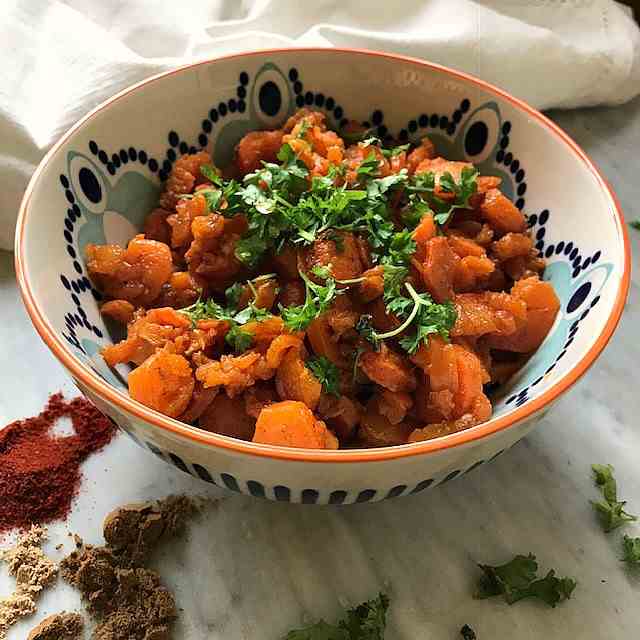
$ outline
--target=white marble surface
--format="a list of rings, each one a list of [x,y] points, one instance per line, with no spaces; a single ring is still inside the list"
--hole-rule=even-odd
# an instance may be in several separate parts
[[[431,492],[376,504],[332,508],[269,503],[230,494],[192,524],[187,541],[159,553],[155,562],[184,609],[176,637],[185,640],[277,640],[287,629],[318,617],[335,618],[344,604],[359,602],[384,588],[392,596],[387,639],[459,639],[458,630],[465,622],[473,626],[480,640],[582,639],[592,640],[637,638],[640,625],[640,574],[628,573],[618,559],[621,533],[603,534],[594,519],[588,500],[596,496],[588,466],[595,461],[615,464],[621,495],[628,500],[630,511],[640,512],[640,430],[637,426],[638,391],[634,374],[640,355],[637,333],[640,303],[636,274],[620,329],[596,365],[524,441],[493,463]],[[128,438],[118,436],[103,453],[88,460],[84,467],[85,481],[68,523],[51,525],[50,552],[60,540],[71,546],[66,531],[76,531],[89,542],[98,542],[103,515],[121,503],[184,491],[196,494],[215,491],[137,448]],[[0,424],[37,413],[50,393],[59,389],[74,394],[65,374],[34,333],[18,298],[10,254],[0,254]],[[613,184],[629,217],[636,216],[640,130],[640,103],[638,99],[624,107],[553,114],[556,120],[591,154]],[[531,550],[543,566],[578,578],[574,598],[553,611],[528,600],[510,607],[500,601],[474,601],[471,596],[477,574],[474,561],[496,564]],[[25,639],[29,628],[50,613],[79,606],[79,596],[60,582],[41,599],[38,614],[11,630],[9,640]],[[12,583],[0,567],[0,595],[9,592]],[[640,232],[631,231],[633,249],[640,249]],[[626,528],[629,534],[640,535],[640,524]]]

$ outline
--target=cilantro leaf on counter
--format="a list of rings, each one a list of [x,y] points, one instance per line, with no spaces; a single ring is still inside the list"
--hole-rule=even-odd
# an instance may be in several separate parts
[[[478,564],[484,575],[479,582],[475,597],[479,599],[483,599],[499,595],[503,595],[506,602],[512,604],[524,598],[535,597],[554,607],[559,603],[570,598],[572,593],[576,586],[576,581],[570,578],[557,578],[554,570],[550,570],[542,579],[537,577],[538,564],[534,555],[528,554],[527,556],[517,555],[509,562],[503,565],[495,566]]]
[[[631,538],[631,537],[625,534],[623,538],[623,556],[622,560],[626,562],[630,565],[636,565],[640,564],[640,537]]]
[[[322,385],[325,392],[336,397],[340,397],[340,372],[336,365],[324,356],[319,356],[308,359],[305,364]]]
[[[299,629],[293,630],[286,634],[283,640],[384,640],[386,624],[386,614],[389,604],[389,598],[384,594],[380,593],[377,598],[367,601],[352,609],[346,610],[346,616],[335,625],[329,624],[322,620],[312,625]]]
[[[383,640],[384,638],[386,623],[386,615],[389,604],[389,599],[385,594],[380,593],[377,598],[372,599],[365,602],[352,609],[347,610],[346,618],[339,622],[339,626],[348,632],[348,637],[352,640]]]
[[[599,501],[590,501],[598,516],[602,527],[605,532],[609,532],[629,522],[637,520],[637,516],[629,513],[624,510],[627,501],[619,501],[617,494],[617,484],[613,474],[613,467],[610,465],[593,464],[592,469],[594,476],[594,482],[599,487],[602,492],[604,499]]]

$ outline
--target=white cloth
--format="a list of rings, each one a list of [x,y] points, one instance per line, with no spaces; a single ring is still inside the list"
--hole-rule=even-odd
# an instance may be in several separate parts
[[[502,87],[539,108],[623,103],[640,91],[640,33],[628,10],[611,0],[209,0],[66,0],[1,0],[0,9],[0,248],[12,248],[16,212],[28,179],[46,150],[83,114],[120,89],[147,76],[191,61],[234,51],[292,45],[352,46],[407,54],[467,71]]]

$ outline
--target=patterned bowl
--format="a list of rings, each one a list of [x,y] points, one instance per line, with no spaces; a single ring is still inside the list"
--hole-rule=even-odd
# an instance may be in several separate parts
[[[601,352],[617,325],[629,287],[629,249],[621,213],[612,190],[580,148],[560,129],[535,110],[498,89],[472,77],[414,59],[366,51],[331,49],[285,49],[234,55],[192,65],[145,80],[109,99],[76,124],[50,151],[35,172],[21,206],[16,243],[17,275],[26,307],[41,337],[72,375],[79,389],[139,444],[175,466],[206,481],[250,495],[292,502],[341,504],[370,501],[415,493],[436,486],[491,460],[522,438],[554,401],[581,376]],[[416,140],[428,134],[444,157],[474,162],[482,174],[501,176],[505,193],[526,213],[537,247],[549,262],[544,278],[552,281],[562,303],[555,325],[540,349],[508,384],[494,394],[494,417],[487,423],[449,436],[410,445],[366,450],[314,451],[253,444],[192,428],[138,404],[127,395],[126,370],[109,370],[98,353],[111,339],[98,309],[99,293],[91,287],[82,258],[87,242],[127,242],[156,203],[162,184],[179,154],[205,147],[219,166],[227,164],[240,137],[250,130],[276,127],[298,107],[307,105],[323,110],[335,128],[354,118],[402,140]]]

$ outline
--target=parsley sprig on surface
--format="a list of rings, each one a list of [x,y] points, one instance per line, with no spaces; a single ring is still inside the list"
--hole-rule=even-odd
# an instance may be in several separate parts
[[[557,578],[554,570],[550,570],[544,578],[537,577],[538,564],[533,554],[526,555],[517,555],[509,562],[503,565],[495,566],[478,564],[483,573],[479,582],[475,597],[481,599],[502,595],[508,604],[512,604],[524,598],[531,597],[536,597],[552,607],[565,600],[569,599],[576,586],[576,581],[569,577]]]
[[[633,538],[625,534],[622,542],[623,552],[623,556],[622,560],[626,562],[627,564],[636,566],[640,565],[640,537],[635,537]]]
[[[594,476],[594,482],[600,488],[604,499],[599,501],[590,501],[597,514],[604,531],[609,532],[619,527],[628,522],[637,520],[637,516],[629,513],[624,510],[627,501],[619,501],[617,495],[617,484],[613,474],[613,467],[610,465],[593,464],[592,469]]]
[[[384,640],[386,624],[386,614],[389,604],[389,598],[384,594],[380,593],[376,598],[365,602],[354,608],[346,610],[346,616],[333,625],[321,620],[314,624],[303,628],[290,631],[283,640]]]

